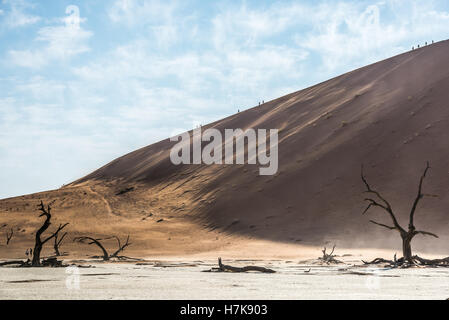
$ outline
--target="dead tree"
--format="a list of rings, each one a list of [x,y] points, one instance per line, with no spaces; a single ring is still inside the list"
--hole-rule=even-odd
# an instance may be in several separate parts
[[[322,250],[323,256],[318,259],[321,260],[326,263],[329,264],[333,263],[337,264],[342,263],[342,262],[336,259],[335,260],[336,255],[333,255],[333,253],[335,249],[336,245],[334,245],[331,252],[328,255],[326,252],[326,247]]]
[[[414,223],[414,214],[421,199],[426,196],[435,196],[422,193],[422,187],[424,179],[430,167],[429,162],[427,162],[426,167],[419,181],[418,192],[411,209],[409,216],[409,222],[407,230],[400,225],[389,202],[377,191],[372,188],[368,183],[364,175],[363,166],[361,172],[361,178],[367,190],[363,192],[372,196],[365,199],[368,205],[362,214],[365,214],[371,207],[378,207],[385,211],[391,219],[393,224],[392,226],[370,220],[371,223],[388,229],[397,231],[402,239],[403,262],[407,262],[409,264],[414,264],[414,257],[412,256],[411,241],[418,234],[430,236],[437,238],[439,237],[435,234],[427,231],[416,230]]]
[[[56,234],[54,238],[54,247],[55,255],[57,256],[61,256],[59,249],[63,241],[67,234],[67,232],[66,232],[61,236],[63,237],[59,238],[59,234]]]
[[[39,217],[45,217],[45,220],[43,224],[36,233],[35,242],[35,246],[33,251],[32,266],[34,267],[41,266],[40,255],[44,244],[55,237],[62,230],[70,223],[63,224],[65,225],[60,225],[55,232],[48,237],[43,240],[41,238],[42,234],[48,229],[51,224],[51,204],[48,204],[46,208],[42,201],[38,206],[38,210],[42,212]]]
[[[90,237],[82,236],[84,237],[77,237],[73,239],[74,242],[85,243],[89,245],[95,244],[96,245],[102,250],[103,255],[102,257],[104,261],[108,261],[112,258],[118,258],[116,259],[127,258],[117,255],[121,252],[124,251],[126,247],[130,246],[129,239],[129,235],[128,235],[125,243],[122,245],[120,240],[117,236],[113,236],[108,238],[102,239],[97,239]],[[107,250],[105,248],[100,241],[112,239],[113,238],[117,239],[118,245],[118,249],[111,255],[109,255]]]
[[[9,232],[7,232],[6,236],[7,242],[6,240],[6,245],[10,245],[9,244],[13,236],[14,232],[12,228],[11,227],[11,231]]]

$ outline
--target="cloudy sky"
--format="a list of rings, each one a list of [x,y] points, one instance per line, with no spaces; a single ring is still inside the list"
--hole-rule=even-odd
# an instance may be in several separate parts
[[[121,155],[193,127],[197,124],[216,120],[257,104],[309,86],[353,69],[408,50],[414,45],[432,40],[439,41],[449,37],[449,4],[447,0],[435,1],[277,1],[132,0],[74,1],[0,0],[0,198],[56,188],[82,176]]]

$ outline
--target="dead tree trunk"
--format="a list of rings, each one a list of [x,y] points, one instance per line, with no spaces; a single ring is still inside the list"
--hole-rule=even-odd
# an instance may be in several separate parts
[[[9,244],[13,236],[14,232],[12,228],[11,229],[10,233],[7,232],[6,237],[7,238],[6,245],[10,245]]]
[[[57,230],[50,236],[43,240],[41,238],[42,234],[48,229],[51,224],[51,207],[50,203],[45,209],[45,207],[42,201],[38,206],[38,210],[42,212],[39,217],[45,216],[45,220],[43,224],[36,233],[35,242],[35,246],[33,251],[32,266],[34,267],[41,266],[40,256],[44,244],[53,238],[62,230],[68,225],[68,223],[59,226]]]
[[[400,235],[402,240],[403,260],[409,264],[414,264],[414,259],[412,253],[411,242],[414,237],[419,234],[431,236],[438,238],[438,235],[425,231],[418,231],[414,225],[414,215],[420,200],[425,196],[431,196],[436,197],[433,195],[422,194],[422,185],[427,173],[430,168],[429,162],[428,161],[426,167],[419,181],[418,192],[411,209],[409,216],[409,222],[407,230],[400,225],[389,202],[377,191],[371,188],[364,175],[363,168],[362,165],[361,178],[366,188],[365,193],[373,196],[370,198],[366,198],[365,200],[369,204],[362,214],[364,214],[372,207],[378,207],[384,210],[391,218],[393,225],[387,225],[371,220],[369,221],[372,223],[390,230],[396,230]]]
[[[406,261],[410,263],[413,263],[412,255],[411,242],[413,238],[413,237],[411,234],[407,233],[402,235],[401,234],[402,240],[402,248],[404,261]]]
[[[103,254],[103,259],[104,261],[108,261],[109,259],[109,255],[107,251],[101,243],[100,241],[103,239],[96,239],[89,237],[76,237],[78,238],[74,238],[73,242],[86,243],[89,245],[94,244],[96,245],[102,250]]]
[[[56,236],[54,238],[54,245],[55,255],[57,256],[61,256],[59,249],[63,241],[67,234],[67,231],[66,234],[65,232],[59,240],[59,236],[57,233]]]

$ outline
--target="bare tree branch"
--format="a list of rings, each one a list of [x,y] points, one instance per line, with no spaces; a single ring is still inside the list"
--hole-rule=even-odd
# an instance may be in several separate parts
[[[331,257],[335,249],[336,246],[335,243],[330,254],[328,255],[331,255]]]
[[[59,250],[60,247],[64,239],[67,235],[67,232],[66,232],[61,236],[63,237],[59,238],[59,233],[56,234],[54,238],[54,246],[55,254],[56,256],[60,256],[61,254]]]
[[[375,195],[385,204],[383,205],[379,203],[373,199],[369,198],[368,198],[364,200],[370,202],[368,206],[365,210],[363,214],[367,212],[371,207],[376,206],[381,208],[385,210],[389,215],[392,220],[395,227],[399,232],[405,232],[405,230],[401,227],[396,218],[393,212],[392,208],[390,204],[380,193],[373,189],[371,187],[365,178],[363,169],[364,169],[363,165],[362,164],[361,171],[361,178],[366,187],[366,189],[365,193],[370,193]]]
[[[56,237],[58,233],[64,229],[68,224],[69,226],[69,223],[66,223],[63,225],[60,224],[57,230],[50,236],[41,242],[44,244],[53,238]]]
[[[415,230],[414,221],[414,215],[418,204],[421,199],[422,199],[424,195],[422,193],[422,187],[423,181],[426,176],[427,173],[430,168],[429,162],[427,162],[426,165],[426,167],[420,179],[417,196],[416,197],[411,210],[410,213],[409,226],[409,230]]]
[[[13,236],[14,232],[12,228],[11,228],[10,232],[7,232],[6,237],[7,238],[6,245],[10,245],[9,244]]]
[[[391,205],[389,203],[380,193],[373,189],[371,187],[367,181],[364,175],[364,168],[362,164],[361,171],[361,177],[367,189],[365,192],[366,193],[370,193],[374,194],[380,199],[384,202],[386,207],[391,209]]]
[[[422,231],[416,231],[413,233],[418,234],[419,234],[431,236],[437,238],[439,238],[438,235],[435,234],[430,232]]]
[[[370,220],[370,222],[379,226],[384,227],[391,230],[395,230],[397,228],[389,226],[381,223],[379,223],[373,220]]]
[[[122,247],[120,240],[117,236],[114,236],[118,243],[118,247],[117,251],[114,252],[110,257],[110,258],[117,257],[120,252],[124,251],[126,247],[127,247],[132,244],[128,242],[130,237],[128,234],[126,241],[124,245]]]
[[[385,205],[380,204],[374,200],[369,198],[367,198],[364,200],[369,202],[369,204],[367,208],[366,208],[362,214],[364,215],[370,208],[375,206],[380,207],[385,210],[388,211],[387,207],[383,206]]]

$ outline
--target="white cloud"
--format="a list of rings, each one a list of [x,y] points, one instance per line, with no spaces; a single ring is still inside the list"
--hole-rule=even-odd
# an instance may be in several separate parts
[[[89,51],[90,49],[87,43],[93,32],[83,29],[79,24],[85,20],[79,18],[79,12],[74,12],[69,16],[62,19],[63,25],[43,27],[38,30],[35,40],[36,43],[43,43],[43,46],[36,49],[16,50],[10,50],[9,55],[12,63],[22,67],[36,68],[40,68],[46,65],[51,61],[56,60],[66,60],[76,55]]]
[[[165,22],[173,19],[174,12],[178,5],[174,2],[155,0],[116,0],[108,11],[109,16],[112,21],[118,23],[124,23],[130,26],[145,24],[160,24],[160,22]]]
[[[39,68],[47,64],[47,58],[44,53],[45,52],[40,51],[22,50],[10,50],[9,53],[10,61],[15,65],[22,67],[35,68]]]
[[[177,1],[145,0],[115,0],[108,11],[108,16],[113,23],[120,25],[138,32],[140,36],[150,37],[155,47],[162,49],[167,49],[180,42],[195,38],[198,32],[198,28],[195,24],[194,17],[191,8],[187,8],[185,2]]]
[[[247,45],[251,45],[262,39],[271,37],[284,31],[289,27],[298,23],[298,15],[302,15],[305,11],[306,7],[295,4],[287,5],[274,5],[264,10],[249,9],[246,5],[242,5],[238,8],[232,7],[219,13],[212,19],[213,29],[213,40],[216,47],[219,48],[227,47],[239,44]]]
[[[3,4],[9,5],[9,9],[6,13],[2,10],[0,10],[0,15],[6,14],[3,22],[7,28],[13,28],[22,27],[34,24],[40,21],[42,19],[38,16],[33,15],[25,12],[27,9],[35,7],[31,4],[24,0],[3,0]]]
[[[342,67],[353,68],[380,60],[410,49],[413,44],[413,39],[420,38],[424,41],[430,42],[432,38],[447,34],[446,27],[449,22],[449,16],[447,12],[435,12],[428,3],[413,1],[393,1],[386,3],[378,3],[374,5],[364,6],[358,3],[328,3],[320,5],[316,11],[308,17],[314,21],[312,29],[305,34],[296,36],[297,44],[302,47],[320,56],[323,62],[323,67],[327,72],[341,69]],[[383,18],[387,11],[393,17]]]

